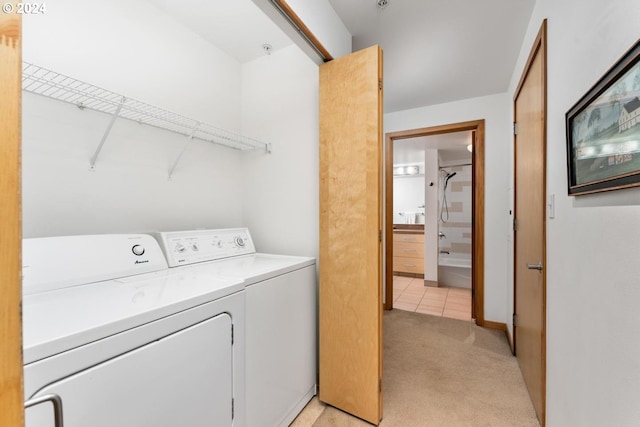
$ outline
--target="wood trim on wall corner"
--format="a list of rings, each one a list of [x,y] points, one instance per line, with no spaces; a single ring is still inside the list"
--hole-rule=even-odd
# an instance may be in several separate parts
[[[2,342],[0,357],[0,426],[22,427],[24,425],[21,296],[21,243],[22,239],[21,232],[21,99],[22,57],[21,41],[22,29],[21,15],[13,13],[2,13],[0,17],[0,115],[4,124],[0,128],[0,190],[3,198],[0,208],[0,293],[0,335]]]
[[[393,307],[393,262],[388,260],[393,260],[393,174],[388,171],[393,171],[393,140],[389,134],[385,134],[385,163],[384,184],[385,198],[384,202],[385,208],[384,226],[385,244],[385,257],[384,261],[385,269],[385,296],[383,308],[390,311]]]
[[[505,332],[510,346],[511,352],[514,356],[516,355],[515,352],[515,348],[513,338],[513,336],[508,329]]]
[[[472,186],[474,211],[473,218],[472,274],[473,286],[475,290],[475,304],[476,324],[483,327],[485,322],[484,303],[484,277],[485,217],[485,121],[481,120],[475,123],[476,139],[473,143],[473,181]]]
[[[333,60],[334,58],[316,37],[313,33],[285,0],[271,0],[272,3],[294,27],[311,46],[321,57],[326,62]]]

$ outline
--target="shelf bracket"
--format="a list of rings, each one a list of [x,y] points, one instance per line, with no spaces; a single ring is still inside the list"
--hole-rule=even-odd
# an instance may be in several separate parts
[[[105,142],[108,137],[116,119],[117,119],[124,104],[127,98],[123,97],[122,98],[114,113],[97,148],[90,161],[90,170],[95,170],[95,165],[98,157],[102,149]]]
[[[193,139],[200,123],[196,123],[192,130],[191,134],[190,134],[186,143],[173,164],[169,172],[168,179],[170,180],[180,160],[186,151]]]

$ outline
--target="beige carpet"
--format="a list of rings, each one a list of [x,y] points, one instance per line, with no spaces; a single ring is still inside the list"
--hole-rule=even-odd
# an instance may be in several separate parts
[[[505,334],[499,331],[480,328],[473,323],[398,310],[393,310],[384,314],[384,367],[383,390],[383,418],[380,427],[473,427],[477,426],[540,427],[515,358],[511,354]],[[319,416],[313,418],[313,427],[352,427],[369,426],[369,424],[329,406],[319,410],[317,401],[311,405]],[[301,427],[303,423],[294,424]]]

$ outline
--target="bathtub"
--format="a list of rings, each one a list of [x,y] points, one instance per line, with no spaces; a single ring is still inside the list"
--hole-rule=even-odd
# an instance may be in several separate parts
[[[439,253],[438,272],[438,286],[443,287],[448,287],[471,288],[471,254],[459,253],[452,253],[448,254],[444,253]]]

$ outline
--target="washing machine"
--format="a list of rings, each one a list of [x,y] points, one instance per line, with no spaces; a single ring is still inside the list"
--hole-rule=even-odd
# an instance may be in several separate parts
[[[243,280],[193,274],[188,270],[170,270],[156,240],[148,235],[126,235],[122,234],[24,239],[23,244],[23,329],[25,410],[27,427],[109,427],[244,426],[244,365],[244,315],[245,297]]]
[[[164,232],[155,234],[165,253],[170,268],[228,279],[244,280],[246,304],[246,426],[257,427],[288,426],[291,422],[316,393],[317,363],[317,288],[315,258],[258,253],[248,228]]]

